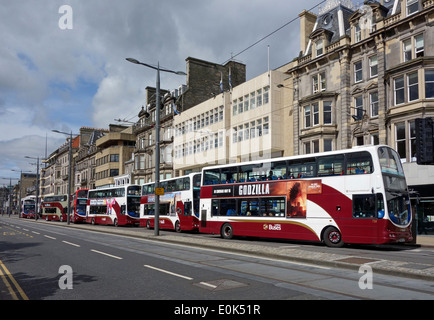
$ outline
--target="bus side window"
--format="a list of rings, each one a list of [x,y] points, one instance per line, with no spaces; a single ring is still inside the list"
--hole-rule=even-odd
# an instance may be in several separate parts
[[[373,194],[368,194],[364,195],[353,195],[353,217],[356,218],[372,218],[376,217],[376,196]]]
[[[287,168],[286,161],[282,161],[278,162],[274,162],[271,164],[271,168],[270,172],[273,172],[270,175],[271,180],[276,180],[287,179]]]
[[[333,156],[329,156],[319,157],[318,160],[318,176],[327,176],[340,175],[344,174],[344,155],[335,155]]]
[[[211,213],[212,216],[218,216],[219,214],[219,200],[215,199],[216,200],[212,200]]]
[[[383,194],[379,193],[378,193],[376,198],[377,200],[377,218],[381,219],[383,218],[385,214],[385,210]]]
[[[192,215],[191,208],[192,210],[192,203],[191,201],[187,201],[185,202],[184,203],[184,216],[188,216]]]
[[[235,167],[229,167],[221,170],[221,184],[233,183],[237,183],[238,181],[238,167],[234,166]]]
[[[237,215],[236,200],[237,199],[221,199],[220,202],[220,215],[226,215],[228,216]]]
[[[206,170],[204,173],[204,185],[208,185],[219,184],[220,182],[220,170],[218,169],[214,169],[216,170]]]
[[[373,173],[373,167],[372,158],[369,152],[357,152],[355,153],[351,153],[347,154],[347,158],[346,173],[347,175],[362,174],[366,174]]]

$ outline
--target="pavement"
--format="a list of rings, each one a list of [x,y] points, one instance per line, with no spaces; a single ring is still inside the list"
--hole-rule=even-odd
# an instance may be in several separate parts
[[[87,224],[70,224],[55,222],[47,222],[39,219],[37,223],[53,223],[57,225],[72,228],[76,228],[134,237],[144,239],[166,243],[179,244],[210,249],[231,251],[233,252],[290,261],[294,261],[309,264],[350,269],[358,271],[362,265],[368,265],[372,268],[373,272],[390,275],[407,277],[434,281],[434,255],[431,264],[386,259],[371,258],[364,255],[345,254],[338,250],[335,253],[304,250],[302,246],[270,246],[267,241],[256,241],[253,243],[250,241],[234,241],[228,240],[216,241],[216,237],[207,237],[197,234],[166,232],[162,232],[157,236],[143,228],[133,227],[94,226]],[[417,235],[417,243],[412,245],[399,245],[407,247],[402,249],[434,248],[434,235]]]

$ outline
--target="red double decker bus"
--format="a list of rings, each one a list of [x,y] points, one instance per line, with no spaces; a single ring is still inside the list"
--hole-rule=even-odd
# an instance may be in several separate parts
[[[137,185],[129,185],[125,186],[88,190],[88,203],[86,209],[86,222],[94,224],[110,224],[115,226],[122,225],[138,225],[139,223],[141,191],[141,187]]]
[[[345,243],[376,244],[407,242],[412,241],[411,226],[412,219],[409,195],[403,170],[398,154],[388,146],[370,146],[330,152],[244,163],[239,163],[203,168],[200,205],[200,232],[219,234],[224,238],[231,238],[235,236],[252,236],[314,241],[322,241],[329,246],[339,247]]]
[[[85,222],[86,220],[86,210],[88,195],[88,189],[78,189],[73,196],[71,207],[71,220],[73,223],[80,222]]]
[[[162,229],[174,230],[178,232],[185,231],[197,231],[199,228],[199,200],[201,180],[201,173],[192,173],[185,176],[167,179],[160,182],[160,187],[164,189],[164,195],[160,196],[159,217],[159,228]],[[155,183],[147,183],[142,186],[142,194],[140,210],[140,225],[145,226],[149,229],[154,227],[155,223],[154,211],[155,209]]]
[[[68,208],[67,206],[68,202],[67,195],[54,195],[52,196],[48,196],[44,197],[42,204],[42,218],[48,221],[67,221],[67,212]]]

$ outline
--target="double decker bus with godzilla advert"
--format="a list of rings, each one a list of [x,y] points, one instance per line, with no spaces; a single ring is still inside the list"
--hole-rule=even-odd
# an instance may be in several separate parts
[[[207,167],[202,170],[202,180],[200,200],[200,233],[220,234],[224,238],[231,238],[235,236],[247,236],[277,238],[312,241],[321,241],[332,247],[339,247],[346,243],[369,244],[400,243],[412,241],[411,225],[412,219],[409,195],[402,165],[397,152],[385,145],[377,145],[299,156],[272,159]]]

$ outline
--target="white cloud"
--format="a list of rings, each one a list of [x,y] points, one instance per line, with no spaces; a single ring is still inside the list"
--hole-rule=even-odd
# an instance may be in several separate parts
[[[47,1],[22,0],[18,1],[3,1],[0,13],[0,37],[2,41],[0,48],[0,151],[9,162],[0,162],[0,171],[3,166],[10,167],[14,154],[21,157],[22,153],[18,148],[37,154],[45,154],[45,137],[48,133],[49,153],[60,145],[51,145],[50,141],[59,141],[58,135],[51,133],[51,129],[77,132],[81,126],[107,127],[115,118],[128,119],[135,117],[144,103],[146,86],[155,86],[156,74],[154,70],[131,64],[124,59],[130,56],[150,64],[160,63],[164,67],[175,70],[185,70],[185,59],[189,56],[218,63],[222,63],[251,44],[295,17],[304,9],[309,8],[318,2],[314,0],[300,1],[275,0],[267,2],[256,0],[191,0],[185,1],[163,0],[96,0],[88,1],[54,0]],[[271,67],[275,68],[293,59],[299,52],[298,30],[299,22],[295,21],[292,25],[235,58],[247,64],[248,79],[262,73],[267,69],[267,45],[270,45]],[[61,30],[58,25],[60,17],[59,7],[66,4],[73,9],[73,30]],[[174,88],[185,82],[185,77],[161,74],[161,87],[165,89]],[[16,160],[15,167],[21,166],[21,160]]]

